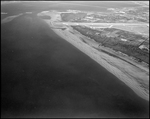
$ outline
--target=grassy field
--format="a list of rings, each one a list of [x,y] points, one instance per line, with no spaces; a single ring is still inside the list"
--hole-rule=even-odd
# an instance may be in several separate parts
[[[149,36],[149,27],[148,27],[145,25],[142,26],[141,24],[140,26],[138,25],[136,26],[131,24],[131,25],[126,26],[122,25],[112,25],[111,28],[117,28],[118,29],[127,31],[132,32],[139,34],[143,34],[144,35]],[[94,27],[95,29],[102,28],[108,28],[111,26],[109,25],[90,25],[90,27]]]
[[[131,25],[130,26],[128,25],[129,26],[117,25],[113,25],[112,28],[115,28],[123,30],[132,32],[136,33],[140,33],[146,35],[150,36],[149,35],[149,27],[145,26],[147,25],[140,26],[137,26],[133,25],[135,26]]]
[[[149,27],[143,26],[136,26],[132,28],[132,31],[138,32],[149,36]]]

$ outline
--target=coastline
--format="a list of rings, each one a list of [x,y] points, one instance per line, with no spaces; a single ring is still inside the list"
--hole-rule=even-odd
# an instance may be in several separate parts
[[[82,43],[79,39],[79,38],[76,37],[76,38],[70,35],[70,36],[65,35],[65,33],[62,33],[64,32],[58,29],[52,29],[55,33],[65,40],[70,43],[77,48],[82,52],[89,56],[92,59],[102,66],[106,69],[111,73],[113,74],[119,79],[132,89],[136,94],[148,101],[149,101],[149,97],[148,93],[147,93],[142,89],[141,88],[138,84],[138,83],[134,81],[133,77],[129,77],[123,73],[123,72],[118,69],[119,68],[114,67],[108,63],[105,59],[100,56],[102,55],[106,55],[102,53],[101,53],[87,45]],[[73,39],[75,40],[70,40]]]
[[[149,72],[147,73],[143,72],[140,70],[130,65],[123,61],[110,56],[107,54],[99,51],[93,48],[89,45],[80,40],[80,38],[78,34],[73,34],[71,28],[67,28],[66,30],[57,29],[53,28],[51,29],[59,36],[74,46],[82,52],[89,56],[92,59],[109,71],[111,73],[117,77],[117,78],[123,82],[134,91],[137,95],[146,100],[149,101],[149,75],[148,77]],[[58,18],[56,14],[52,13],[52,14],[49,13],[50,17],[51,15],[51,20],[45,20],[51,28],[56,26],[53,26],[52,22],[55,22],[57,18]],[[144,87],[143,89],[143,84],[145,84]],[[139,84],[143,83],[142,84],[142,85]]]
[[[23,13],[19,13],[21,14],[10,16],[9,16],[1,20],[1,24],[3,24],[11,21],[17,17],[21,16],[22,14],[23,16]]]

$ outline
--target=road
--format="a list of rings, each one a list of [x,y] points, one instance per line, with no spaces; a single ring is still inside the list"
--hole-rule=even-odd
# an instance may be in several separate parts
[[[94,26],[101,25],[125,25],[123,26],[130,25],[136,25],[134,26],[141,25],[139,26],[143,25],[141,26],[145,25],[149,27],[149,24],[143,23],[84,23],[70,22],[55,22],[55,24],[59,24],[70,25],[96,25]]]

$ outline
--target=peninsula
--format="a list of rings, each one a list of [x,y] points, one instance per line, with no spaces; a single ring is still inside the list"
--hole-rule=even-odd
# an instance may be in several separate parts
[[[149,101],[149,62],[145,59],[146,62],[142,61],[143,62],[138,62],[134,57],[130,57],[126,54],[122,52],[116,51],[112,49],[109,47],[104,46],[100,44],[94,40],[94,37],[89,37],[80,32],[79,28],[84,26],[84,27],[88,28],[92,26],[89,25],[93,25],[93,23],[87,24],[76,22],[77,23],[67,22],[63,22],[62,19],[61,14],[63,13],[64,14],[65,12],[61,12],[52,10],[54,11],[44,11],[36,15],[40,17],[46,22],[55,33],[74,46],[87,55],[92,59],[105,68],[123,82],[137,94],[137,95],[146,100]],[[101,24],[99,25],[100,29],[101,27],[108,28],[113,25],[115,26],[115,23],[108,23],[103,25]],[[110,37],[116,33],[112,34],[106,34]],[[126,41],[126,39],[122,39],[122,43]],[[50,16],[48,17],[41,17],[42,16]],[[126,23],[123,24],[126,25]],[[150,51],[145,51],[148,52]]]

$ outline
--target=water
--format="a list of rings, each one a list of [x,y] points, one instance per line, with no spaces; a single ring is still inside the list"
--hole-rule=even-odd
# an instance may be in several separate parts
[[[97,63],[81,52],[73,46],[55,34],[44,21],[36,16],[37,8],[30,11],[34,14],[25,14],[16,18],[12,21],[5,24],[2,24],[1,29],[1,88],[1,105],[2,103],[1,110],[2,117],[54,117],[58,116],[85,117],[85,116],[90,117],[148,117],[149,115],[148,110],[149,112],[148,102],[139,97],[130,89],[125,85],[118,79],[107,71]],[[11,14],[16,14],[19,12],[16,10]],[[7,8],[7,10],[12,12],[11,7]],[[25,8],[22,12],[26,12]]]

